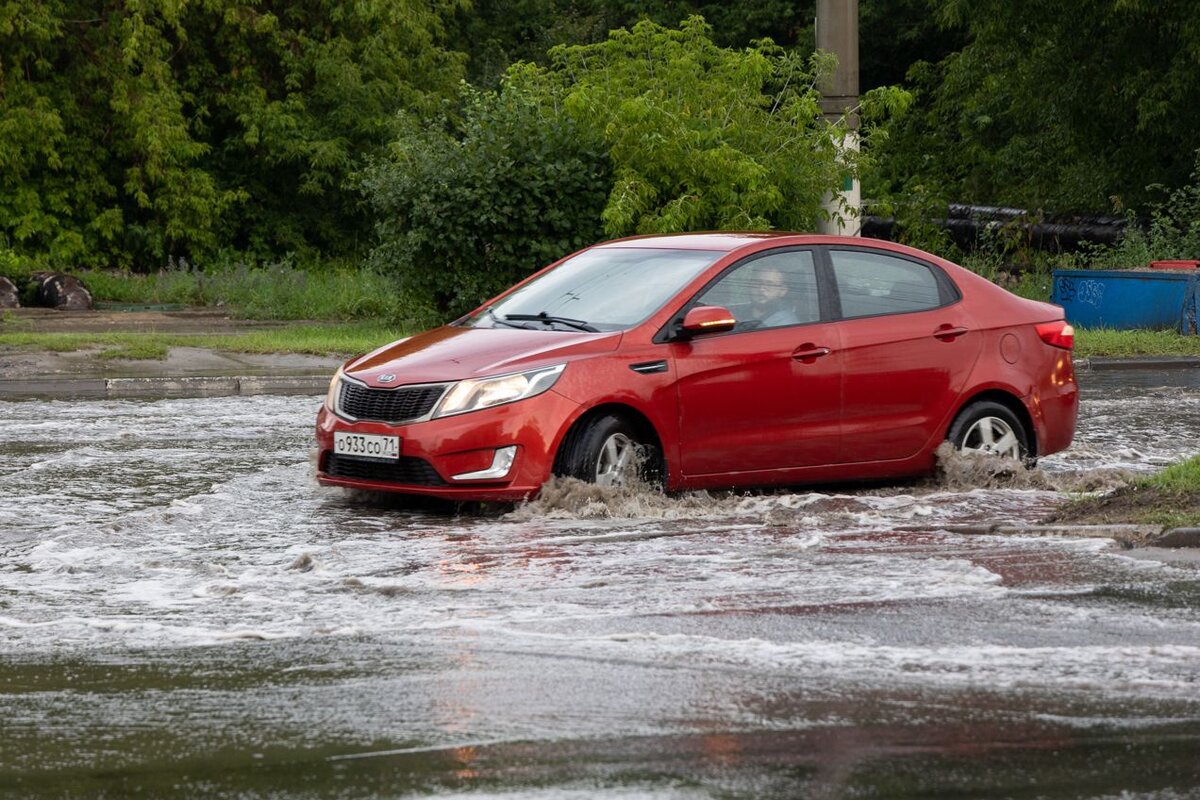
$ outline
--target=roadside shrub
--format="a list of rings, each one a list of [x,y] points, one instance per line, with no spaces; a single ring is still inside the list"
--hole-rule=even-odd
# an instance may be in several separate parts
[[[596,240],[601,234],[600,217],[610,184],[610,171],[603,144],[594,130],[557,111],[561,94],[537,78],[529,67],[514,69],[497,92],[480,92],[464,86],[461,105],[429,124],[408,116],[402,119],[404,134],[393,145],[390,159],[378,161],[363,174],[362,187],[379,220],[376,228],[380,242],[367,261],[378,273],[397,276],[401,291],[412,303],[404,315],[407,322],[428,324],[461,314],[541,267]]]

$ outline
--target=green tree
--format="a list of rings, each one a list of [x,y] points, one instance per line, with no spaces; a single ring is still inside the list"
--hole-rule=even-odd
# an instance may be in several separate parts
[[[454,17],[450,36],[454,46],[469,55],[469,77],[475,85],[496,86],[509,64],[521,60],[547,64],[546,52],[555,45],[590,44],[606,40],[609,30],[628,28],[645,19],[670,28],[691,16],[703,16],[711,25],[713,41],[724,47],[742,48],[761,38],[769,38],[782,47],[808,54],[814,49],[815,0],[750,0],[734,3],[684,0],[475,0]],[[962,25],[939,25],[928,0],[874,0],[860,4],[860,73],[863,90],[902,83],[911,65],[918,61],[937,62],[966,44]]]
[[[349,254],[367,248],[371,228],[359,193],[350,178],[393,137],[396,112],[404,110],[431,113],[442,98],[453,94],[463,73],[463,56],[442,47],[442,19],[462,6],[455,0],[426,3],[409,0],[265,0],[259,2],[205,1],[209,4],[195,7],[191,22],[198,45],[181,68],[181,81],[204,103],[198,134],[213,150],[209,165],[220,184],[239,191],[245,200],[227,220],[222,238],[234,247],[264,254],[309,250]]]
[[[599,128],[608,144],[616,181],[602,217],[609,235],[712,229],[811,229],[821,215],[821,198],[858,167],[858,159],[840,151],[845,126],[829,126],[821,117],[815,81],[834,64],[827,55],[807,60],[764,39],[741,51],[720,47],[711,39],[711,29],[701,18],[692,17],[675,30],[643,21],[630,30],[614,31],[607,41],[593,45],[559,48],[551,52],[550,74],[568,86],[566,112]],[[876,91],[865,98],[865,105],[894,111],[904,105],[904,93],[889,89]]]
[[[121,252],[215,247],[215,218],[236,198],[219,187],[199,163],[209,148],[191,135],[190,100],[171,73],[171,58],[182,36],[182,5],[165,0],[102,7],[80,2],[41,3],[34,0],[10,0],[0,6],[0,232],[16,249],[47,254],[56,260],[101,264]]]
[[[104,0],[0,0],[0,244],[63,264],[158,266],[170,255],[193,257],[231,246],[276,253],[307,248],[348,251],[368,229],[347,178],[390,137],[389,123],[397,109],[421,106],[432,95],[451,90],[461,74],[461,58],[438,46],[440,19],[455,3],[418,3],[413,0],[301,0],[287,3],[268,0]]]
[[[1200,22],[1192,0],[1082,0],[1037,4],[982,0],[930,0],[944,24],[967,30],[968,44],[936,65],[918,65],[911,74],[919,96],[917,107],[898,127],[884,163],[883,186],[899,192],[920,185],[956,199],[1061,211],[1101,212],[1143,205],[1159,196],[1156,185],[1174,188],[1185,184],[1200,138]]]

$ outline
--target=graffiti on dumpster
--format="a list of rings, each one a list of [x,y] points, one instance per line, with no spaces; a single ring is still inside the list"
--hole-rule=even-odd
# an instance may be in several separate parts
[[[1095,307],[1099,307],[1103,301],[1105,285],[1100,281],[1087,279],[1079,280],[1063,277],[1058,280],[1058,296],[1061,302],[1070,302],[1074,301]]]

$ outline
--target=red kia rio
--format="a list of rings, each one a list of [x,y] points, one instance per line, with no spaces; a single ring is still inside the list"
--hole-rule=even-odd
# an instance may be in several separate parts
[[[709,233],[631,238],[598,244],[556,262],[460,319],[348,361],[335,375],[317,421],[318,480],[329,485],[466,500],[512,501],[533,496],[552,475],[570,476],[602,484],[621,484],[641,474],[672,490],[780,485],[918,475],[935,469],[935,450],[947,439],[960,449],[1031,461],[1069,446],[1074,433],[1079,398],[1071,354],[1074,333],[1060,307],[1017,297],[963,268],[917,249],[869,239],[787,234]]]

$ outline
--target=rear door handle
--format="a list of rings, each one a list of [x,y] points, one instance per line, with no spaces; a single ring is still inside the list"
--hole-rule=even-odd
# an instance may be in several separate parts
[[[810,362],[816,359],[830,354],[832,352],[830,348],[817,346],[811,343],[806,343],[797,348],[792,355],[792,359],[801,361]]]
[[[967,333],[969,329],[959,326],[943,325],[934,331],[933,336],[938,339],[944,341],[951,341],[958,337]]]

